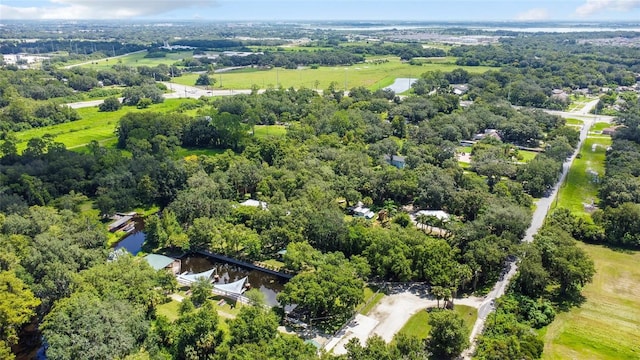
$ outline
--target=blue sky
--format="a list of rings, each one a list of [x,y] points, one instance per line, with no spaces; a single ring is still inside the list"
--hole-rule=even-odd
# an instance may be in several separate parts
[[[474,21],[557,20],[580,21],[588,20],[640,21],[640,0],[385,0],[177,0],[0,0],[0,20],[7,19],[199,19],[222,20],[365,20]]]

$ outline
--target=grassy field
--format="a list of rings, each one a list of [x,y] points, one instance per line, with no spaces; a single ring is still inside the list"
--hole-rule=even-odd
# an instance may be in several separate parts
[[[585,287],[582,293],[586,300],[582,305],[567,312],[558,314],[554,322],[541,331],[545,344],[543,359],[640,359],[640,286],[640,269],[637,265],[640,261],[640,252],[631,252],[617,251],[602,246],[579,243],[579,246],[583,248],[594,261],[596,270],[593,282]],[[584,210],[582,203],[597,200],[597,185],[591,181],[586,169],[591,169],[604,175],[605,148],[610,144],[610,137],[590,136],[581,149],[582,158],[574,161],[565,183],[561,188],[557,205],[568,208],[575,214],[589,218]],[[593,144],[603,145],[594,149]]]
[[[143,110],[126,106],[115,112],[99,112],[97,107],[93,107],[77,109],[78,113],[81,117],[81,120],[39,128],[36,128],[16,133],[17,138],[20,142],[18,145],[18,152],[24,150],[29,139],[36,137],[41,137],[46,134],[53,134],[55,142],[61,142],[71,149],[84,146],[93,140],[99,141],[103,145],[111,145],[117,141],[115,131],[118,122],[121,117],[130,112],[143,112],[148,111],[167,112],[176,110],[182,102],[195,102],[198,100],[188,99],[166,99],[163,103],[153,105],[148,108]]]
[[[545,344],[543,359],[640,359],[640,281],[640,252],[628,253],[612,250],[601,246],[580,244],[595,262],[596,272],[592,283],[586,286],[583,291],[586,301],[582,306],[558,315],[553,323],[543,333]]]
[[[518,153],[522,158],[522,160],[519,160],[519,161],[527,163],[534,159],[535,157],[538,153],[536,152],[524,150],[519,150]]]
[[[590,130],[591,131],[597,131],[601,132],[604,129],[608,128],[612,126],[610,123],[602,122],[597,122],[599,123],[595,123]]]
[[[382,291],[376,293],[373,289],[367,286],[364,290],[364,299],[363,303],[368,304],[360,310],[360,314],[366,315],[370,312],[385,295]]]
[[[566,120],[566,124],[569,125],[578,125],[582,126],[584,122],[580,120],[571,118],[567,118]]]
[[[412,316],[399,332],[410,336],[414,336],[420,339],[427,339],[430,329],[430,325],[428,324],[429,312],[425,311],[420,311]],[[454,309],[464,321],[464,322],[470,332],[477,318],[477,310],[472,307],[461,305],[455,305]]]
[[[156,307],[156,311],[157,315],[161,315],[167,317],[171,321],[177,320],[179,316],[179,312],[180,302],[172,300],[164,304],[159,305]]]
[[[258,138],[275,137],[281,137],[285,136],[286,132],[286,127],[282,125],[256,125],[254,129],[254,136]]]
[[[425,64],[421,66],[414,66],[401,62],[399,58],[390,58],[389,63],[377,64],[367,63],[348,66],[295,69],[285,69],[281,68],[246,72],[229,72],[215,75],[216,82],[214,89],[248,89],[255,85],[261,88],[274,87],[278,85],[286,88],[293,87],[298,88],[303,87],[315,89],[317,80],[317,89],[327,89],[331,82],[336,82],[339,89],[350,88],[361,86],[374,90],[388,86],[393,83],[396,78],[407,77],[415,78],[428,71],[438,70],[448,72],[460,67],[456,65],[447,63],[441,64]],[[194,85],[198,75],[193,73],[172,79],[174,82],[185,85]],[[477,67],[461,67],[472,73],[482,73],[492,68],[479,66]]]
[[[590,218],[584,208],[583,203],[597,202],[598,184],[592,181],[592,177],[587,173],[590,170],[597,172],[601,179],[604,174],[604,163],[606,155],[606,149],[611,143],[610,137],[588,137],[585,141],[580,151],[581,157],[575,159],[559,192],[557,200],[552,207],[562,207],[570,209],[574,213],[586,218]]]
[[[191,51],[180,51],[182,52],[169,53],[163,58],[145,58],[146,52],[138,53],[111,60],[106,59],[94,60],[92,63],[81,66],[96,69],[108,69],[117,64],[119,65],[136,66],[147,66],[154,67],[160,64],[170,65],[182,59],[192,57],[194,53]]]

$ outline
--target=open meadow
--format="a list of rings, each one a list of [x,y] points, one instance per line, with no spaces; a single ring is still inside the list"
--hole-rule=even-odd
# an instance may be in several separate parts
[[[583,289],[584,303],[568,312],[560,313],[550,325],[541,331],[545,345],[543,359],[640,359],[640,289],[637,285],[640,281],[640,252],[614,250],[603,246],[580,243],[579,246],[585,250],[595,263],[596,272],[592,282]],[[612,143],[609,136],[591,136],[587,138],[580,151],[581,158],[575,160],[558,195],[556,206],[570,209],[573,213],[590,221],[590,215],[585,211],[583,203],[598,202],[598,186],[589,170],[593,170],[603,177],[606,148]],[[596,124],[595,129],[603,125]]]
[[[161,64],[171,65],[182,59],[192,57],[193,55],[193,51],[182,51],[178,52],[170,52],[166,53],[166,57],[156,58],[145,58],[148,52],[140,52],[120,57],[116,59],[104,59],[94,60],[87,64],[83,64],[82,67],[92,68],[97,70],[108,69],[115,65],[138,66],[147,66],[154,67]]]
[[[580,151],[581,157],[575,159],[558,194],[557,200],[552,207],[562,207],[570,209],[575,214],[590,220],[589,214],[585,209],[583,203],[597,202],[598,190],[597,178],[602,178],[605,172],[604,163],[606,156],[606,148],[611,145],[611,138],[607,136],[600,136],[594,137],[590,136],[585,141]]]
[[[543,359],[640,359],[640,288],[636,285],[640,283],[640,252],[629,252],[617,251],[598,245],[579,244],[595,262],[596,272],[592,283],[587,285],[582,292],[586,300],[582,305],[568,312],[559,314],[554,321],[543,332],[545,346]]]
[[[371,63],[364,63],[348,66],[309,68],[292,69],[274,68],[265,70],[252,68],[215,74],[216,83],[213,88],[230,89],[249,89],[255,85],[261,88],[281,86],[287,88],[292,87],[296,88],[325,89],[333,82],[337,83],[338,89],[349,89],[354,87],[363,86],[372,90],[380,89],[390,85],[398,78],[416,78],[425,72],[439,70],[445,72],[449,72],[457,68],[463,68],[471,73],[483,73],[493,68],[483,66],[469,67],[455,65],[454,63],[430,63],[420,66],[410,65],[396,57],[388,57],[389,62],[379,64]],[[188,74],[172,79],[175,83],[194,86],[198,74]]]
[[[120,110],[113,112],[99,112],[97,107],[80,108],[76,110],[82,119],[76,121],[38,128],[34,128],[16,133],[19,142],[17,146],[19,152],[25,149],[28,140],[35,137],[41,137],[47,134],[53,135],[54,141],[63,143],[68,148],[72,149],[82,147],[95,140],[101,143],[105,142],[108,144],[115,143],[116,138],[115,129],[120,118],[126,114],[132,112],[146,112],[150,111],[163,112],[175,111],[183,102],[195,102],[198,100],[190,99],[166,99],[163,103],[151,105],[148,109],[137,109],[136,107],[124,106]],[[195,109],[190,111],[195,113]]]

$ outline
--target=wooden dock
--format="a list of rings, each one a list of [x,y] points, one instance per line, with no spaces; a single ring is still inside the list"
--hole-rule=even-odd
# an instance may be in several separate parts
[[[292,278],[294,274],[282,272],[274,270],[259,266],[255,264],[243,261],[222,255],[214,253],[204,250],[199,250],[195,253],[202,255],[207,256],[220,261],[227,262],[233,264],[250,269],[263,272],[288,280]]]

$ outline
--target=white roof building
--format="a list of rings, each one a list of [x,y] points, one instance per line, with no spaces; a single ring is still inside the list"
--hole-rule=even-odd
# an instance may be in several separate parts
[[[421,210],[417,212],[416,211],[415,216],[421,215],[432,216],[437,218],[441,221],[448,221],[450,217],[450,215],[444,211],[440,210]]]
[[[265,210],[268,208],[268,204],[265,202],[252,199],[249,199],[245,201],[239,204],[239,205],[243,206],[260,207],[264,210]]]

